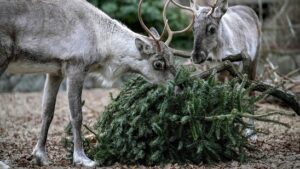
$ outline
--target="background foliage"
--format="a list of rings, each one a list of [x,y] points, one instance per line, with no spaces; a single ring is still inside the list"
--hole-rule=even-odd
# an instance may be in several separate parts
[[[137,9],[139,0],[88,0],[93,4],[105,12],[113,18],[118,20],[123,23],[131,29],[136,32],[145,34],[144,30],[141,27],[137,17]],[[163,8],[163,0],[144,0],[143,7],[142,9],[144,21],[148,27],[154,27],[161,32],[163,28],[162,14]],[[189,24],[190,18],[186,15],[182,13],[179,9],[175,8],[168,11],[168,17],[170,21],[170,25],[173,30],[178,30],[183,28]],[[175,36],[172,45],[175,47],[183,49],[191,49],[193,40],[192,36],[192,32],[184,34]]]

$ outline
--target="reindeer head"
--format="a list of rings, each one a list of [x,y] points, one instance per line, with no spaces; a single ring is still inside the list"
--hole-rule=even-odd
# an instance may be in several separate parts
[[[142,4],[143,0],[140,0],[138,10],[138,18],[140,22],[143,29],[148,33],[149,37],[143,38],[144,40],[138,38],[135,40],[136,46],[142,57],[144,62],[148,62],[145,64],[143,64],[143,67],[139,67],[137,71],[144,76],[145,79],[152,83],[162,83],[168,80],[173,78],[175,76],[176,72],[174,65],[174,55],[179,51],[168,47],[172,39],[174,34],[178,34],[187,31],[192,27],[193,23],[192,23],[186,28],[180,31],[172,31],[168,23],[168,20],[166,16],[166,11],[170,2],[172,1],[175,5],[181,8],[188,10],[192,10],[192,9],[182,6],[173,0],[168,0],[166,1],[163,12],[163,18],[165,26],[163,31],[160,36],[155,28],[148,29],[148,28],[144,23],[142,18],[141,9]],[[169,33],[166,42],[163,42],[162,39],[165,33]]]
[[[194,34],[194,50],[192,54],[192,58],[194,63],[198,64],[204,62],[207,58],[209,54],[210,53],[217,48],[218,44],[219,33],[219,29],[220,21],[225,13],[227,12],[228,6],[228,1],[226,0],[217,0],[217,1],[213,6],[209,7],[200,7],[197,11],[197,13],[193,30]]]
[[[164,83],[169,79],[173,79],[176,73],[175,67],[173,66],[174,64],[172,60],[174,56],[172,52],[163,42],[159,42],[160,47],[160,51],[157,50],[156,42],[152,39],[147,37],[140,38],[135,39],[135,44],[140,54],[140,58],[139,60],[134,62],[132,66],[135,70],[138,73],[142,75],[145,79],[151,83],[155,84],[159,84]]]

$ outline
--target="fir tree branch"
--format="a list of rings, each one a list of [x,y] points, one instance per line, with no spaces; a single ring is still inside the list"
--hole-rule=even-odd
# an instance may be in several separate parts
[[[247,80],[246,83],[245,87],[247,88],[248,87],[253,86],[252,91],[256,91],[264,93],[264,92],[269,91],[270,91],[269,95],[273,96],[280,99],[288,105],[299,115],[300,115],[300,104],[295,95],[294,94],[287,91],[284,91],[275,87],[271,85],[256,81]],[[239,54],[237,55],[229,56],[221,60],[224,61],[224,62],[217,66],[213,68],[203,72],[197,72],[191,75],[192,78],[197,78],[206,79],[213,74],[214,70],[218,73],[225,71],[228,71],[233,77],[237,77],[241,82],[243,79],[243,77],[240,72],[237,71],[234,66],[231,62],[242,61],[243,61],[245,57],[244,58],[243,54]],[[275,90],[270,90],[273,89]]]
[[[281,125],[286,127],[287,128],[291,128],[289,124],[288,126],[288,124],[284,123],[274,120],[261,118],[253,118],[258,121],[272,123]]]
[[[293,93],[291,93],[288,91],[284,91],[280,89],[275,89],[268,94],[270,95],[280,99],[286,103],[288,105],[299,115],[300,115],[300,104],[296,97]],[[274,88],[274,86],[259,82],[252,81],[248,81],[247,84],[247,86],[251,86],[249,85],[253,84],[253,91],[256,91],[263,92],[270,89],[270,88]]]
[[[295,116],[295,113],[291,113],[279,112],[270,112],[272,113],[268,113],[259,115],[254,115],[247,113],[242,114],[241,116],[247,118],[259,118],[272,116],[276,115],[291,116],[289,117]]]
[[[227,60],[222,63],[223,64],[218,65],[213,68],[203,72],[196,72],[191,75],[192,78],[197,78],[206,79],[211,76],[214,72],[219,73],[224,71],[228,71],[233,77],[237,77],[241,79],[243,78],[242,74],[236,70],[236,69],[232,63],[229,61]]]
[[[221,115],[213,116],[205,117],[200,117],[202,120],[204,118],[204,120],[209,121],[222,120],[231,118],[235,116],[235,114],[227,114],[225,115]]]
[[[238,115],[239,116],[246,118],[251,118],[257,121],[269,122],[279,124],[284,126],[288,128],[290,128],[290,126],[288,124],[280,122],[275,120],[267,119],[266,119],[262,117],[267,117],[275,115],[293,116],[295,115],[295,113],[291,113],[277,112],[271,112],[273,113],[269,113],[260,115],[253,115],[248,113],[236,114],[230,114],[214,116],[206,117],[197,117],[203,119],[207,121],[223,120],[231,118],[233,118]],[[196,116],[195,118],[197,118]]]
[[[290,125],[289,125],[285,123],[274,120],[262,118],[263,117],[265,116],[252,116],[248,114],[243,114],[240,116],[247,118],[251,118],[257,121],[266,122],[278,124],[284,126],[288,128],[290,128]],[[217,116],[205,117],[204,119],[208,121],[223,120],[227,119],[232,118],[235,116],[231,114],[227,115],[221,115]],[[269,116],[271,116],[270,114]]]
[[[98,142],[101,140],[97,134],[98,133],[96,133],[86,125],[84,124],[83,126],[90,132],[94,135]]]

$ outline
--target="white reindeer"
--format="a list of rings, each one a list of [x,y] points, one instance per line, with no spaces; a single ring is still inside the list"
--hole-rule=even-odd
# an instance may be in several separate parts
[[[241,64],[243,73],[247,73],[250,80],[255,80],[257,63],[259,57],[261,44],[261,39],[262,35],[261,30],[261,25],[258,17],[255,12],[249,7],[240,5],[231,7],[228,7],[228,0],[215,0],[213,7],[203,6],[197,6],[196,4],[192,4],[196,16],[193,28],[194,36],[194,49],[192,55],[192,59],[194,63],[199,64],[205,61],[210,56],[219,60],[228,56],[242,54],[246,56],[246,61]],[[255,132],[251,129],[245,129],[245,135],[251,135]],[[254,134],[250,139],[254,141],[258,138]],[[249,121],[253,126],[254,124],[253,120]]]
[[[81,96],[84,80],[87,74],[91,72],[97,72],[109,82],[113,81],[127,72],[132,72],[140,74],[148,81],[155,84],[163,83],[168,79],[172,78],[175,70],[170,61],[173,56],[173,50],[161,41],[161,37],[158,38],[146,27],[141,18],[141,9],[142,0],[140,0],[139,9],[139,19],[143,27],[149,34],[151,38],[135,33],[130,30],[126,27],[110,17],[84,0],[0,0],[0,75],[6,71],[14,73],[47,73],[47,78],[45,83],[42,107],[42,125],[39,138],[32,154],[40,165],[48,165],[49,163],[47,154],[45,148],[48,130],[53,118],[57,93],[60,85],[65,76],[67,80],[67,91],[74,142],[74,146],[73,161],[75,165],[80,165],[89,167],[93,167],[97,164],[87,157],[83,149],[81,135],[82,115]]]
[[[194,35],[194,50],[192,56],[193,62],[198,64],[203,62],[210,56],[211,56],[217,59],[221,59],[227,56],[240,54],[242,53],[246,55],[249,61],[248,66],[244,65],[243,71],[249,75],[249,79],[254,80],[256,75],[256,69],[257,61],[259,56],[261,40],[261,25],[258,17],[254,11],[250,7],[240,5],[231,7],[228,7],[228,0],[217,0],[213,7],[193,5],[196,12],[196,17],[193,29]]]

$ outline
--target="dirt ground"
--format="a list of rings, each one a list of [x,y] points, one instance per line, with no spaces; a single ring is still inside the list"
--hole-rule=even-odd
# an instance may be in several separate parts
[[[41,93],[16,93],[12,94],[0,94],[0,161],[4,162],[13,168],[38,168],[33,161],[28,160],[32,150],[37,140],[41,121],[40,117],[41,103]],[[257,127],[266,134],[258,134],[258,140],[255,144],[258,149],[256,152],[252,152],[247,162],[243,164],[234,161],[225,163],[221,163],[213,165],[188,165],[182,166],[176,165],[168,165],[163,168],[263,168],[261,169],[274,168],[293,169],[300,168],[300,117],[287,117],[277,116],[273,118],[286,123],[292,127],[288,129],[282,126],[262,123],[256,123]],[[66,157],[67,153],[62,146],[61,139],[64,134],[64,127],[69,123],[67,100],[65,92],[60,92],[58,96],[56,109],[54,119],[48,135],[48,144],[47,149],[52,163],[50,166],[41,168],[73,168],[71,162]],[[96,90],[88,90],[84,91],[83,96],[85,103],[83,110],[84,124],[91,125],[94,123],[104,109],[105,106],[109,104],[110,100],[109,94],[111,91],[115,97],[118,92],[117,90],[106,90],[98,89]],[[147,168],[142,166],[123,166],[117,164],[108,168]],[[268,105],[263,104],[258,112],[264,112]],[[161,168],[159,167],[151,167],[154,168]]]

